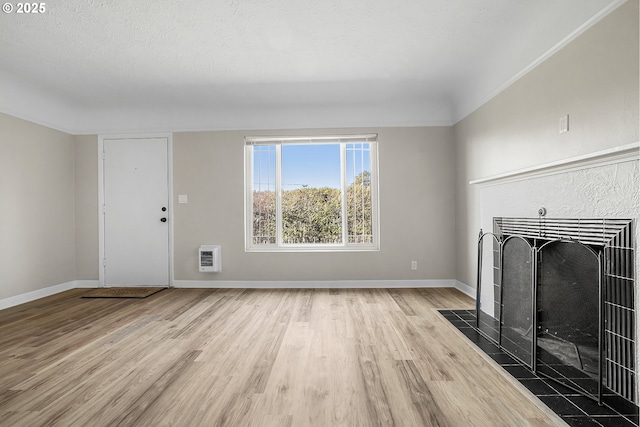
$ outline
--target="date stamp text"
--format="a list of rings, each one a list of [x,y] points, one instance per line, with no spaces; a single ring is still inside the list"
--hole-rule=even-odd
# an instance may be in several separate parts
[[[11,3],[7,2],[2,5],[2,11],[7,14],[13,13],[20,14],[42,14],[46,13],[47,9],[45,2],[35,3]]]

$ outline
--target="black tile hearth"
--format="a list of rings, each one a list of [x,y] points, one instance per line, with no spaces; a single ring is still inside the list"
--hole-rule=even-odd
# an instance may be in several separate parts
[[[471,310],[439,310],[442,315],[471,341],[556,413],[570,426],[609,427],[614,427],[638,426],[639,418],[638,407],[615,395],[604,395],[604,403],[601,407],[596,402],[557,382],[535,374],[508,354],[477,330],[475,311]]]

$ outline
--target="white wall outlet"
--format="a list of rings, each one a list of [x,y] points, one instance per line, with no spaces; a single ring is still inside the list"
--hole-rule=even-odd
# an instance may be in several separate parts
[[[411,270],[417,270],[417,261],[411,261]]]
[[[561,134],[569,131],[569,115],[566,115],[559,118],[559,133]]]
[[[188,203],[188,196],[183,194],[182,194],[178,196],[178,203],[180,204],[184,204]]]

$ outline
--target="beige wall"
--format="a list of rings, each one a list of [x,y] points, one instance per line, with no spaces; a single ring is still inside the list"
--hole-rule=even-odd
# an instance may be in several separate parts
[[[75,280],[97,280],[99,276],[98,225],[98,139],[96,135],[91,136],[74,136],[75,177],[75,249],[76,265]]]
[[[454,251],[454,171],[452,167],[454,150],[449,126],[423,128],[403,128],[276,131],[185,132],[173,134],[174,230],[174,277],[176,281],[195,280],[255,281],[270,280],[397,280],[452,279],[455,274]],[[381,246],[380,252],[335,253],[244,253],[244,137],[249,135],[324,134],[357,133],[376,131],[379,135]],[[76,280],[98,280],[97,155],[97,136],[75,137],[76,180],[75,184],[76,250]],[[197,272],[197,250],[200,244],[221,244],[223,249],[223,273],[207,274]],[[178,194],[188,194],[188,204],[177,204]],[[418,271],[410,271],[410,260],[418,261]]]
[[[454,200],[453,147],[450,127],[432,127],[426,128],[340,129],[316,131],[212,132],[174,134],[174,276],[176,280],[360,280],[453,279],[455,271],[453,238],[454,232]],[[244,245],[244,137],[250,135],[331,134],[373,132],[379,133],[379,165],[381,248],[380,252],[334,253],[245,253]],[[199,273],[197,267],[197,249],[202,244],[222,244],[223,272],[218,274]],[[178,194],[188,194],[188,204],[177,204]],[[418,261],[418,271],[410,271],[410,260]]]
[[[70,135],[0,113],[0,195],[2,199],[0,213],[0,299],[6,298],[75,280],[74,179],[74,139]]]
[[[638,141],[639,50],[638,15],[638,1],[629,1],[573,41],[482,107],[454,126],[456,146],[456,205],[458,280],[474,286],[477,235],[480,228],[480,204],[478,187],[468,185],[471,180],[632,143]],[[558,134],[558,119],[565,114],[570,114],[569,133]]]

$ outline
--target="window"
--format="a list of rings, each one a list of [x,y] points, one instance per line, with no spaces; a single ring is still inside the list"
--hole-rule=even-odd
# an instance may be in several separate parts
[[[246,250],[251,251],[293,251],[378,250],[377,135],[342,136],[299,138],[246,138],[245,154],[246,206]]]

